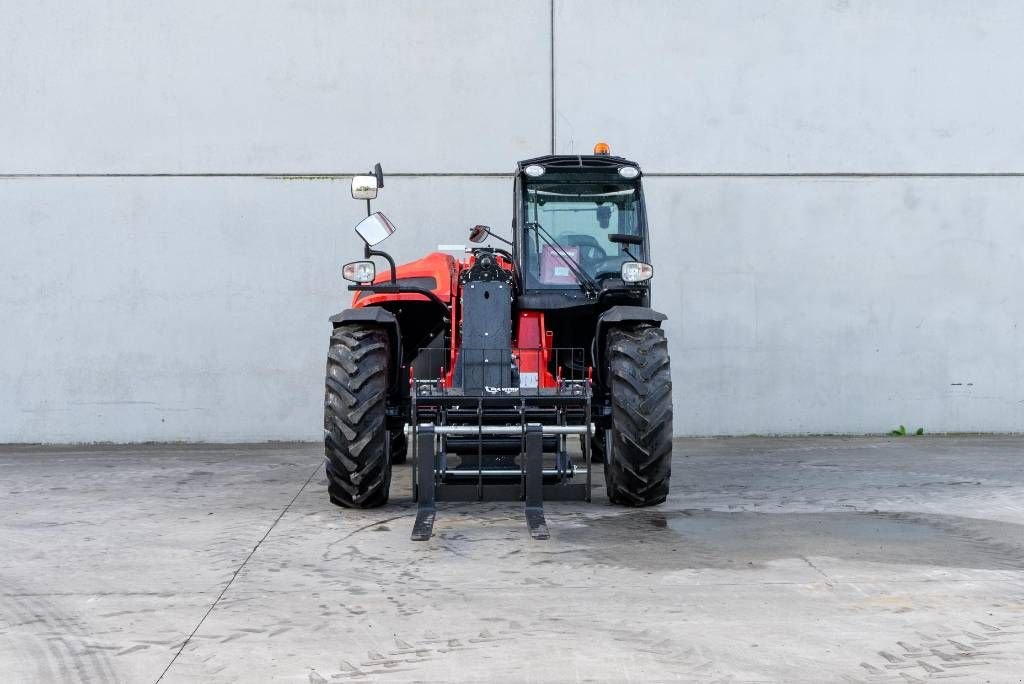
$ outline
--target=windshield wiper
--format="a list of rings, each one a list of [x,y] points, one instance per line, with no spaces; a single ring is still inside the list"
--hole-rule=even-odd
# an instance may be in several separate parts
[[[584,290],[593,295],[597,295],[600,289],[598,283],[582,269],[581,265],[571,256],[561,244],[557,242],[539,222],[526,222],[525,227],[534,229],[536,233],[572,271],[579,284]]]

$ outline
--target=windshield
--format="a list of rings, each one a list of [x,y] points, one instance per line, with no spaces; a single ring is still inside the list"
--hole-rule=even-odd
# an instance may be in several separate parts
[[[539,182],[526,186],[526,218],[524,230],[524,274],[526,287],[563,287],[578,284],[581,279],[573,272],[578,269],[595,281],[608,277],[619,277],[622,262],[634,260],[644,261],[643,244],[612,241],[609,236],[641,236],[639,194],[637,186],[605,183]]]

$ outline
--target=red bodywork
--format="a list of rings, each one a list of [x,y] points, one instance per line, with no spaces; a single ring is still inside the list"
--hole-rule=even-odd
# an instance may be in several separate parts
[[[459,305],[459,277],[462,271],[471,267],[476,259],[472,256],[461,261],[447,254],[435,252],[423,258],[397,266],[395,274],[399,284],[413,285],[431,290],[438,298],[449,306],[451,313],[451,347],[447,371],[439,368],[444,386],[451,387],[460,343],[461,311]],[[557,378],[548,370],[553,346],[553,334],[546,329],[543,311],[519,310],[513,323],[513,354],[518,363],[521,388],[553,388],[557,386]],[[423,295],[412,293],[384,293],[356,292],[352,302],[353,309],[401,301],[430,301]],[[375,276],[374,284],[388,284],[392,278],[389,270]],[[509,270],[514,266],[499,255],[499,263]]]
[[[450,255],[434,252],[423,258],[398,266],[395,275],[401,285],[403,280],[408,284],[416,284],[424,279],[433,279],[434,286],[424,288],[431,290],[444,302],[452,302],[452,292],[457,288],[458,276],[464,265]],[[428,301],[425,296],[413,293],[404,293],[396,294],[388,293],[376,294],[368,292],[357,292],[353,298],[352,307],[356,308],[382,304],[386,302],[403,301]],[[376,275],[373,284],[388,284],[392,278],[389,270]]]

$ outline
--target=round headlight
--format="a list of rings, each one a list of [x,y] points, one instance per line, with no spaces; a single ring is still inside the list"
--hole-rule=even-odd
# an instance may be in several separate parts
[[[633,179],[639,176],[639,171],[637,168],[630,166],[619,167],[618,171],[619,175],[627,179]]]
[[[545,173],[545,169],[541,166],[537,165],[530,165],[525,167],[524,171],[528,176],[533,177],[537,177],[541,176]]]

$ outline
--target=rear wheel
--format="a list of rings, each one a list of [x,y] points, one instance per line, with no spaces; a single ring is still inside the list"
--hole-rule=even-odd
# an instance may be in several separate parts
[[[662,503],[668,495],[672,452],[672,405],[670,364],[666,339],[661,329],[646,325],[609,330],[605,347],[608,366],[608,385],[612,406],[612,452],[604,470],[608,497],[612,503],[630,506],[648,506]]]
[[[373,326],[350,325],[336,328],[332,335],[327,364],[324,425],[325,433],[325,467],[331,501],[337,505],[353,508],[369,508],[387,504],[391,474],[391,464],[387,456],[385,416],[388,382],[389,339],[385,332]]]

